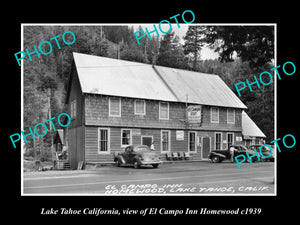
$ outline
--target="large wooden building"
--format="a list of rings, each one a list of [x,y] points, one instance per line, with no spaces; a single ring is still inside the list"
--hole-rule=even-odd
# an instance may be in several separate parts
[[[193,159],[206,159],[211,149],[225,149],[231,144],[244,144],[242,123],[243,110],[247,108],[222,80],[219,76],[159,66],[76,53],[72,53],[74,58],[69,81],[66,99],[67,112],[71,117],[72,121],[65,131],[65,143],[68,147],[68,152],[71,168],[76,168],[79,161],[89,163],[112,162],[114,153],[122,152],[128,144],[144,144],[149,145],[154,141],[155,151],[160,154],[161,159],[164,160],[167,152],[178,151],[190,152]]]

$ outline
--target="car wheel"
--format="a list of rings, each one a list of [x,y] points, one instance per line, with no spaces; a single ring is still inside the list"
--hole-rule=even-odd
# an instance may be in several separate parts
[[[217,163],[220,162],[220,157],[218,156],[213,156],[211,159],[211,160],[213,163]]]
[[[152,164],[153,168],[158,168],[159,164]]]
[[[135,169],[136,169],[140,168],[140,166],[136,160],[133,165]]]
[[[119,167],[121,166],[121,163],[119,159],[117,159],[115,163],[116,166]]]

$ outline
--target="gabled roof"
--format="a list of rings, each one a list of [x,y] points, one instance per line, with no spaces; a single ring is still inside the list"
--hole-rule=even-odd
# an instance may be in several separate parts
[[[248,115],[244,110],[242,113],[242,133],[244,137],[266,137],[265,135],[254,122]]]
[[[151,65],[140,63],[114,59],[77,53],[73,53],[75,64],[82,90],[82,92],[87,93],[101,94],[105,95],[127,97],[156,100],[169,101],[178,101],[172,93],[165,85],[163,82],[153,69]]]
[[[62,144],[64,144],[64,140],[63,135],[64,130],[62,129],[57,129],[56,133],[55,131],[54,139],[54,143],[60,142],[57,140],[59,139]]]
[[[161,66],[154,66],[147,64],[114,59],[77,53],[73,53],[76,68],[83,93],[89,93],[115,96],[136,98],[176,102],[184,102],[207,105],[240,108],[247,108],[234,93],[224,82],[219,76],[215,75],[170,68]]]
[[[207,105],[228,107],[243,108],[247,108],[228,86],[225,83],[218,75],[208,74],[197,72],[189,71],[180,69],[176,69],[160,66],[155,66],[159,73],[168,85],[173,91],[176,95],[179,100],[183,102],[187,101],[191,103]]]

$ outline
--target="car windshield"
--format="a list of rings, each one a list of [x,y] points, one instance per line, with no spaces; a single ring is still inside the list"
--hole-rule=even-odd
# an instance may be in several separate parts
[[[149,149],[147,147],[143,146],[138,146],[140,147],[137,147],[133,150],[136,152],[149,152]]]
[[[263,146],[263,149],[262,147],[261,151],[266,152],[270,152],[270,149],[265,146]]]

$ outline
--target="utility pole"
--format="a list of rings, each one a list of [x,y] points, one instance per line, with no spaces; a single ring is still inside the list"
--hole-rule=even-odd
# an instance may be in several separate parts
[[[189,128],[188,115],[188,94],[186,94],[186,103],[185,101],[186,105],[186,118],[185,119],[186,123],[186,127]]]

